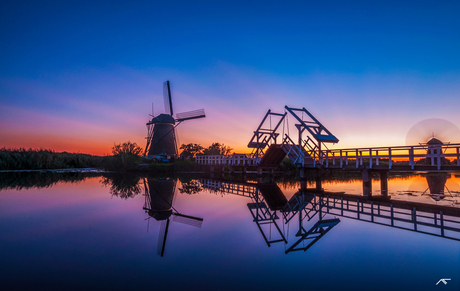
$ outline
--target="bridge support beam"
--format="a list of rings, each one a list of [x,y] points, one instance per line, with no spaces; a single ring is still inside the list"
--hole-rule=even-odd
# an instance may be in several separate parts
[[[301,180],[300,183],[300,189],[301,191],[305,191],[307,188],[307,181],[305,180]]]
[[[300,168],[300,178],[302,179],[306,178],[306,172],[305,168]]]
[[[316,169],[316,190],[322,191],[322,174],[320,169]]]
[[[363,196],[366,197],[371,197],[372,195],[372,179],[371,172],[367,169],[363,169],[362,175],[363,185]]]
[[[381,171],[380,174],[380,181],[381,191],[381,195],[387,197],[388,195],[388,172],[386,171]]]

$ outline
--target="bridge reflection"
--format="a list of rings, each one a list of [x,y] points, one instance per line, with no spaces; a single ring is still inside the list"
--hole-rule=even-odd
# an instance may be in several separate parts
[[[367,197],[346,194],[342,192],[329,192],[314,188],[307,188],[305,183],[301,184],[301,188],[288,200],[276,183],[266,183],[246,181],[239,182],[213,179],[200,179],[201,187],[214,191],[247,197],[252,200],[247,206],[250,211],[254,221],[268,246],[273,243],[284,242],[286,246],[286,253],[308,249],[337,225],[341,222],[337,217],[343,217],[439,237],[460,241],[460,209],[455,207],[434,205],[423,203],[393,200],[390,196],[375,196]],[[298,220],[298,230],[292,244],[288,243],[289,237],[280,225],[287,225]],[[428,184],[436,184],[436,189],[442,186],[444,180],[437,178]],[[316,223],[308,230],[303,226],[310,221]],[[300,244],[304,245],[309,242],[306,246],[299,247]],[[433,185],[430,189],[435,190]]]

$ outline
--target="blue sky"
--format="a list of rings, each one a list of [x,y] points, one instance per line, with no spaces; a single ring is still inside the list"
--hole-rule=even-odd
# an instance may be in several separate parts
[[[129,140],[144,144],[146,132],[145,124],[153,101],[156,115],[162,110],[162,81],[171,80],[175,112],[206,108],[207,119],[185,122],[179,129],[180,143],[193,142],[207,145],[214,141],[220,141],[242,151],[267,109],[282,112],[284,105],[308,108],[341,140],[334,148],[365,146],[402,145],[409,130],[414,124],[428,118],[444,118],[459,127],[460,73],[460,19],[460,2],[452,1],[200,1],[137,1],[133,3],[120,1],[30,1],[2,1],[0,12],[1,39],[0,54],[0,146],[45,147],[63,150],[99,153],[109,152],[113,143]]]

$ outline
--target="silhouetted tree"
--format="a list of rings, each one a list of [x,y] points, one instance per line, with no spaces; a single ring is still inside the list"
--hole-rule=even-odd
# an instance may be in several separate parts
[[[115,144],[112,148],[112,152],[114,156],[113,159],[114,160],[107,168],[119,168],[120,166],[126,168],[135,167],[143,159],[139,156],[143,149],[135,143],[129,141],[122,144]]]
[[[182,157],[187,158],[192,158],[197,154],[202,153],[203,149],[204,149],[200,144],[190,143],[188,144],[183,144],[179,147],[184,151],[181,154]]]
[[[112,146],[112,151],[113,155],[127,154],[138,155],[142,152],[142,148],[137,145],[137,143],[133,143],[129,141],[126,142],[122,144],[114,144],[113,148]]]
[[[217,143],[213,143],[212,145],[207,148],[203,150],[203,154],[206,155],[228,155],[234,149],[232,148],[223,144]]]

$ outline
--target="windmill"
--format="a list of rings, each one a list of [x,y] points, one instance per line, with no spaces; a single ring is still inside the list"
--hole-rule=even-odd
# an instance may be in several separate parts
[[[149,115],[153,117],[146,125],[148,130],[147,143],[144,154],[148,158],[153,158],[168,162],[172,157],[176,157],[178,152],[177,148],[175,128],[184,121],[194,119],[203,118],[205,117],[205,113],[204,109],[200,109],[176,114],[174,118],[173,106],[171,96],[170,83],[167,81],[163,83],[163,93],[165,109],[165,113],[160,114],[156,116]]]
[[[149,216],[147,219],[153,218],[158,221],[161,221],[160,231],[158,239],[157,254],[163,257],[165,249],[167,236],[169,228],[171,216],[173,221],[201,228],[203,218],[186,215],[178,212],[173,206],[175,191],[176,181],[167,177],[166,179],[144,179],[145,199],[145,203],[143,208]]]

